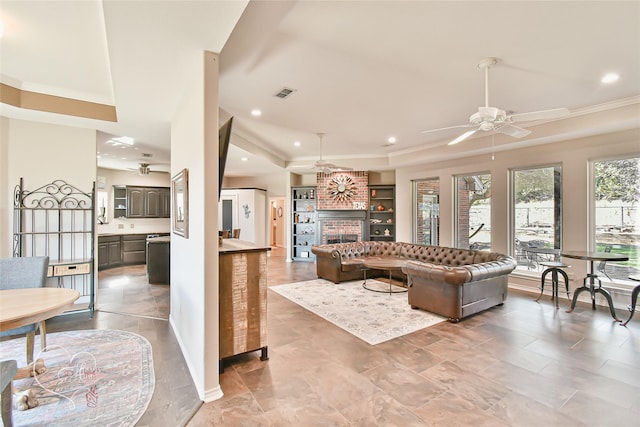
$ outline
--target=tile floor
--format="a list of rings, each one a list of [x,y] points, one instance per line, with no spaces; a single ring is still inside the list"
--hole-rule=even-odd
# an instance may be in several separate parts
[[[174,336],[168,324],[167,287],[160,288],[144,283],[144,267],[130,267],[101,273],[99,294],[104,308],[91,319],[84,313],[60,317],[48,322],[49,330],[100,328],[119,328],[143,334],[153,345],[157,385],[153,400],[138,426],[410,426],[488,425],[493,426],[594,426],[637,425],[640,419],[640,318],[635,318],[626,328],[614,323],[604,306],[595,311],[580,303],[572,314],[565,313],[567,299],[561,299],[561,309],[557,311],[548,297],[534,303],[536,296],[512,290],[506,303],[456,324],[445,323],[372,347],[275,293],[269,291],[268,314],[270,361],[260,362],[258,352],[233,358],[220,378],[224,398],[205,404],[199,401]],[[315,265],[308,263],[285,263],[282,251],[272,251],[269,262],[269,285],[315,279]]]

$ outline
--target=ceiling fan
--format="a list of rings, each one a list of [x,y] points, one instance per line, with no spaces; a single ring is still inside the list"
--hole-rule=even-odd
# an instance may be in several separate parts
[[[341,166],[336,165],[330,162],[326,161],[322,159],[322,145],[324,133],[317,133],[320,140],[320,153],[319,158],[310,168],[313,172],[326,173],[330,173],[344,171],[352,171],[353,168]],[[308,166],[304,166],[302,167],[309,168]]]
[[[128,168],[128,169],[133,171],[137,171],[139,175],[147,175],[151,173],[164,173],[166,172],[158,171],[152,171],[150,168],[151,165],[147,163],[139,163],[139,165],[137,169],[132,168]]]
[[[504,110],[489,106],[489,69],[496,64],[498,60],[492,56],[481,61],[477,66],[485,71],[485,107],[479,107],[478,112],[470,116],[468,124],[428,130],[421,132],[426,133],[458,128],[471,128],[447,144],[453,145],[463,141],[479,131],[490,131],[502,133],[517,138],[521,138],[531,133],[530,130],[515,125],[512,123],[558,118],[563,117],[569,114],[568,108],[560,108],[509,115]]]

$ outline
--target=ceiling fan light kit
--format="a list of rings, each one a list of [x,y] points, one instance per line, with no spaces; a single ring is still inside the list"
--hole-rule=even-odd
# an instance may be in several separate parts
[[[499,132],[517,138],[522,138],[530,134],[530,130],[514,125],[512,123],[538,120],[551,119],[563,117],[570,113],[568,109],[564,108],[560,108],[508,115],[505,110],[489,106],[489,69],[493,66],[497,64],[498,60],[492,56],[484,59],[478,63],[478,68],[485,70],[485,107],[478,107],[478,111],[469,117],[469,123],[465,125],[460,125],[423,131],[422,133],[428,133],[457,128],[473,128],[465,132],[447,144],[453,145],[461,142],[473,135],[478,131],[489,132]]]

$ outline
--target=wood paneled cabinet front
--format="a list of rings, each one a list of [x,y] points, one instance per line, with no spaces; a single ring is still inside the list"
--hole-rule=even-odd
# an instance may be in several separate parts
[[[98,238],[98,270],[120,266],[122,263],[122,255],[121,236],[107,236]]]
[[[170,189],[167,187],[147,187],[127,186],[127,218],[166,218],[170,217]]]

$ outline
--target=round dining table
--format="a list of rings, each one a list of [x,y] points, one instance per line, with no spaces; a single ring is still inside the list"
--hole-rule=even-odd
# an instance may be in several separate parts
[[[592,309],[595,310],[595,296],[598,292],[605,297],[608,303],[611,315],[616,321],[620,322],[616,314],[611,295],[608,290],[602,287],[602,282],[594,271],[594,261],[626,261],[629,259],[626,255],[607,252],[583,251],[562,251],[560,255],[563,257],[589,261],[587,275],[583,281],[583,285],[575,290],[571,305],[567,312],[569,313],[573,311],[577,302],[578,295],[584,291],[589,291],[591,296],[592,305]]]
[[[11,329],[45,320],[60,314],[74,305],[72,304],[81,296],[77,290],[62,288],[43,288],[25,288],[0,290],[0,331]]]

